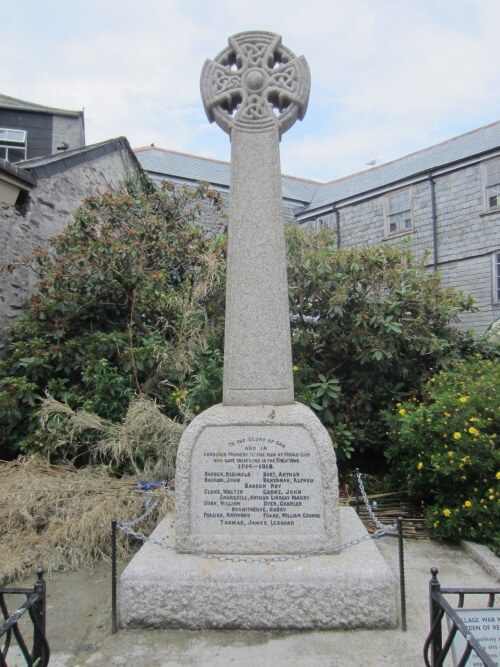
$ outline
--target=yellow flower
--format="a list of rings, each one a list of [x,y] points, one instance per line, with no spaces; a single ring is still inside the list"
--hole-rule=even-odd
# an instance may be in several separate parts
[[[453,438],[456,440],[462,439],[460,438],[462,437],[460,432],[454,432],[453,434]]]
[[[406,414],[406,410],[404,408],[400,408],[402,409],[399,409],[399,413],[400,415],[404,415]]]
[[[419,461],[417,465],[417,469],[420,470],[422,470],[424,466],[423,462],[421,461]]]
[[[461,396],[460,398],[459,396],[459,401],[463,404],[467,403],[469,401],[469,397],[467,396]]]
[[[451,413],[447,412],[444,412],[444,416],[447,417],[451,417]]]
[[[500,480],[500,472],[499,470],[496,474],[496,479]]]
[[[474,423],[474,422],[478,422],[479,420],[478,418],[472,417],[469,420],[469,422]]]
[[[195,411],[200,411],[201,408],[200,405],[195,405],[194,407]]]
[[[448,455],[449,457],[453,457],[454,455],[454,451],[450,450],[449,452],[448,450]]]
[[[433,524],[433,527],[436,528],[439,526],[439,521],[435,521]]]
[[[298,372],[300,369],[300,367],[296,365],[293,366],[293,371],[296,372]]]
[[[450,517],[452,515],[452,511],[448,508],[445,508],[443,511],[443,515],[446,517]]]
[[[464,507],[469,508],[472,506],[472,502],[470,500],[466,500],[464,503]]]
[[[468,432],[472,435],[474,436],[478,436],[480,433],[480,431],[474,427],[469,427]]]

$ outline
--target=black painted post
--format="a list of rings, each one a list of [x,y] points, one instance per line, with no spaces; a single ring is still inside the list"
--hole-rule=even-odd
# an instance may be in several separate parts
[[[357,487],[355,503],[355,510],[358,515],[359,515],[359,504],[360,506],[359,499],[359,495],[361,492],[359,484],[360,475],[359,471],[359,467],[355,469],[356,475],[356,480],[357,482],[356,487]]]
[[[432,577],[429,583],[430,616],[431,628],[434,628],[431,644],[431,651],[432,667],[437,667],[440,655],[442,651],[442,632],[441,623],[437,623],[440,613],[440,605],[434,597],[434,593],[438,593],[440,590],[440,584],[437,578],[438,570],[436,567],[431,567],[431,573]],[[436,622],[436,628],[433,627]]]
[[[43,577],[44,573],[43,568],[37,568],[37,580],[34,586],[34,592],[38,597],[32,608],[34,627],[32,656],[33,664],[47,665],[49,660],[48,647],[46,640],[46,583]]]
[[[112,571],[111,576],[112,582],[112,634],[117,634],[117,592],[116,559],[116,550],[117,528],[117,523],[116,519],[112,519],[112,530],[111,559]]]
[[[398,531],[399,562],[400,580],[400,591],[401,613],[401,627],[403,632],[407,631],[406,597],[405,584],[404,550],[403,535],[403,518],[399,517],[397,521]]]

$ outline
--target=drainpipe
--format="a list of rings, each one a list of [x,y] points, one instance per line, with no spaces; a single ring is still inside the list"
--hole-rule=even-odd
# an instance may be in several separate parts
[[[340,243],[340,214],[338,210],[334,204],[334,208],[333,211],[335,216],[336,234],[336,243],[337,249],[339,249],[341,244]]]
[[[436,200],[435,202],[435,182],[431,173],[428,176],[430,188],[431,210],[432,237],[433,247],[433,267],[436,271],[438,267],[438,250],[437,227]]]

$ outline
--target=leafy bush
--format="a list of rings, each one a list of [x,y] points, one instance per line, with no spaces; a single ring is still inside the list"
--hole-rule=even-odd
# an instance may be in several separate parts
[[[432,369],[444,366],[450,358],[460,356],[465,340],[472,347],[473,342],[453,326],[460,313],[472,308],[472,299],[456,291],[441,286],[439,275],[428,270],[422,260],[414,259],[408,247],[394,248],[385,245],[337,250],[334,246],[334,235],[327,229],[306,233],[294,227],[288,230],[289,252],[289,277],[291,308],[295,321],[292,327],[292,335],[297,397],[315,410],[328,429],[342,459],[350,458],[366,470],[383,464],[382,450],[386,439],[386,427],[379,413],[415,392],[427,378]]]
[[[33,268],[40,276],[38,293],[32,298],[27,316],[18,321],[12,330],[9,356],[0,362],[0,458],[7,458],[20,452],[42,450],[47,453],[47,432],[40,432],[37,414],[38,399],[47,393],[75,410],[82,409],[114,423],[125,419],[130,400],[136,394],[154,397],[171,418],[182,416],[172,392],[191,388],[195,377],[214,376],[213,359],[206,351],[221,347],[222,334],[225,234],[209,236],[196,223],[200,205],[207,199],[219,207],[217,195],[203,186],[196,192],[188,188],[154,187],[144,179],[137,179],[120,191],[89,198],[63,233],[53,239],[49,248],[38,250],[33,259]],[[195,400],[203,405],[214,398],[213,388],[205,401],[199,389]],[[57,435],[53,428],[51,434],[53,453],[57,455]]]
[[[393,483],[405,486],[414,499],[423,503],[427,525],[438,536],[455,539],[463,538],[481,541],[490,545],[500,554],[500,452],[498,445],[500,426],[499,398],[500,394],[500,371],[498,360],[476,358],[454,361],[447,370],[429,378],[422,401],[412,400],[400,403],[395,412],[386,415],[389,431],[390,443],[386,451]]]
[[[53,415],[42,432],[37,413],[39,398],[47,393],[74,411],[84,411],[114,423],[124,423],[131,398],[142,395],[154,399],[168,418],[184,422],[221,399],[226,234],[210,236],[196,223],[199,207],[207,199],[219,207],[217,196],[203,185],[198,191],[165,185],[159,189],[140,177],[121,191],[88,199],[66,230],[52,241],[51,248],[37,252],[32,265],[40,276],[39,291],[31,301],[28,315],[14,326],[9,357],[0,363],[0,458],[40,450],[58,459],[68,450],[64,415]],[[294,226],[288,229],[290,309],[293,315],[292,338],[297,399],[313,407],[326,426],[341,457],[370,470],[384,462],[381,452],[386,438],[380,412],[418,389],[433,368],[441,368],[449,359],[476,348],[478,343],[458,332],[452,325],[461,311],[471,308],[471,299],[439,285],[439,277],[413,258],[408,250],[382,246],[336,250],[332,233],[327,229],[311,233]],[[72,448],[81,464],[89,461],[97,435],[88,430]]]

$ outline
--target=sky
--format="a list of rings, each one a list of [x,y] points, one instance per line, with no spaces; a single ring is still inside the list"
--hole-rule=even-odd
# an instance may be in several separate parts
[[[230,139],[217,125],[208,123],[199,92],[200,73],[205,59],[213,58],[227,46],[227,37],[246,30],[266,30],[283,35],[283,44],[297,55],[305,55],[311,71],[312,84],[307,115],[282,136],[281,161],[283,173],[327,182],[368,168],[368,162],[384,163],[500,119],[500,0],[233,0],[4,0],[0,0],[0,93],[44,105],[67,109],[84,109],[87,145],[125,135],[133,148],[148,145],[229,161]]]

